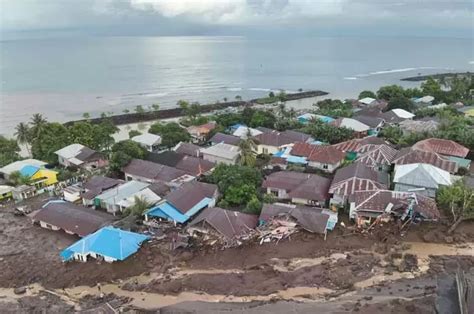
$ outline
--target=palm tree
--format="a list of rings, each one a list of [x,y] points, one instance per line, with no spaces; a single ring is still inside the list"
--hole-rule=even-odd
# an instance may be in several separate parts
[[[27,149],[29,154],[30,154],[30,150],[29,146],[31,139],[31,131],[27,123],[20,122],[15,128],[15,132],[14,134],[16,138],[18,143],[25,145]]]
[[[41,134],[44,129],[45,125],[46,125],[47,121],[41,114],[37,113],[32,115],[31,122],[32,128],[31,128],[33,136],[36,137],[38,137],[40,133]]]
[[[256,160],[256,155],[257,145],[251,135],[250,131],[249,129],[246,139],[242,139],[239,143],[240,153],[241,153],[241,157],[240,161],[242,165],[254,167],[252,166],[255,166]]]
[[[134,205],[128,208],[127,207],[127,211],[128,215],[134,215],[138,217],[142,216],[144,212],[152,206],[152,205],[147,199],[143,197],[135,196],[134,199]]]

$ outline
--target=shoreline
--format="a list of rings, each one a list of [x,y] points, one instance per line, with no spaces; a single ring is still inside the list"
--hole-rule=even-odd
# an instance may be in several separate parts
[[[401,81],[418,82],[425,81],[429,78],[437,79],[441,79],[449,77],[458,76],[474,76],[474,73],[470,72],[458,72],[450,73],[452,72],[448,72],[446,73],[440,73],[429,75],[417,75],[419,76],[408,77],[400,79]]]
[[[162,109],[155,111],[149,111],[141,113],[129,113],[109,116],[104,118],[100,117],[87,119],[71,120],[62,124],[66,126],[69,126],[77,122],[83,122],[88,121],[93,124],[98,124],[106,119],[110,119],[115,126],[146,122],[157,120],[171,119],[185,116],[185,114],[181,108],[175,107],[176,108]],[[201,105],[201,113],[209,113],[216,110],[223,110],[227,108],[234,108],[244,106],[262,106],[258,102],[261,98],[244,101],[233,101]],[[288,94],[286,96],[286,101],[292,101],[329,95],[328,92],[317,90],[309,91]]]

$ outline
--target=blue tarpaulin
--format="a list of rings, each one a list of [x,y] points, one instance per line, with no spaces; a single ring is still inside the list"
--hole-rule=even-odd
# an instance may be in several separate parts
[[[64,261],[70,260],[76,254],[87,255],[91,253],[106,257],[112,258],[116,260],[124,260],[131,255],[137,252],[142,242],[149,239],[148,236],[132,232],[124,231],[120,229],[109,226],[100,229],[94,233],[83,238],[61,252],[60,255]]]

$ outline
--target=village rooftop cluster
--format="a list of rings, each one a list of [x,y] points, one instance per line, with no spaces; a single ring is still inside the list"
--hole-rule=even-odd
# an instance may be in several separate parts
[[[243,107],[232,113],[220,113],[210,118],[191,113],[179,123],[172,122],[180,127],[171,133],[185,132],[187,141],[170,142],[171,135],[163,131],[132,135],[120,149],[97,151],[80,143],[73,143],[54,151],[56,162],[27,159],[15,161],[0,168],[3,183],[0,187],[0,201],[14,200],[33,222],[44,228],[76,235],[81,239],[57,254],[65,261],[98,258],[110,262],[123,260],[135,253],[145,240],[171,241],[174,246],[188,245],[190,237],[199,245],[220,243],[224,247],[238,245],[253,239],[262,243],[283,240],[300,229],[325,236],[343,221],[351,220],[357,228],[367,228],[378,222],[398,221],[402,224],[439,220],[442,214],[436,200],[438,190],[462,182],[472,185],[470,149],[450,139],[430,137],[421,139],[407,147],[389,141],[384,132],[397,128],[404,135],[421,134],[437,130],[441,123],[435,115],[419,118],[416,114],[401,108],[387,109],[389,101],[365,97],[351,102],[350,116],[323,115],[317,106],[314,111],[288,113],[282,99],[278,105],[268,105],[262,109]],[[425,95],[411,100],[415,110],[442,110],[459,107],[438,102],[434,97]],[[27,209],[21,206],[31,198],[42,193],[49,193],[51,198],[40,207]],[[223,117],[237,118],[250,111],[254,116],[261,115],[261,125],[253,118],[251,125],[238,121],[222,124]],[[332,134],[339,130],[348,136],[345,140],[328,142],[327,138],[315,136],[325,127]],[[265,119],[266,113],[284,118],[289,127],[276,129],[274,121],[269,124]],[[59,173],[66,168],[74,174],[66,179],[59,178]],[[175,230],[171,239],[162,230]],[[462,114],[468,119],[469,110],[462,110]],[[132,221],[131,225],[123,224],[130,216]],[[160,131],[167,125],[160,123]],[[122,162],[117,170],[117,159]],[[313,128],[317,132],[304,132]]]

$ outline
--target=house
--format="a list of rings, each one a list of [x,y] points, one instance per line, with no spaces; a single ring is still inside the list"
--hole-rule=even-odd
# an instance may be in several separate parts
[[[58,155],[58,160],[59,164],[65,167],[69,167],[85,169],[91,171],[95,169],[102,168],[108,165],[108,160],[101,153],[87,147],[81,144],[76,143],[67,146],[55,152],[56,155]]]
[[[371,224],[373,219],[376,219],[385,213],[404,217],[403,214],[409,214],[408,211],[412,211],[413,218],[419,218],[425,220],[437,220],[440,216],[436,203],[433,199],[417,193],[411,192],[402,192],[386,190],[370,190],[368,191],[358,191],[351,195],[349,200],[350,210],[349,217],[356,220],[358,225],[365,224]]]
[[[451,160],[436,153],[429,151],[425,151],[408,147],[410,148],[404,148],[399,151],[391,163],[395,164],[395,171],[400,165],[413,164],[420,163],[429,164],[453,174],[458,171],[458,166],[456,162]]]
[[[345,158],[345,153],[338,149],[332,146],[320,145],[310,145],[312,144],[297,142],[299,143],[295,143],[291,149],[291,154],[296,156],[305,157],[308,162],[308,166],[327,172],[332,172],[336,169],[341,165]]]
[[[85,237],[67,248],[60,253],[60,255],[63,261],[76,260],[86,262],[89,256],[96,259],[102,259],[107,262],[122,261],[137,252],[143,242],[149,239],[149,236],[123,230],[109,226],[107,226]]]
[[[384,119],[386,124],[398,124],[403,121],[412,119],[416,116],[415,115],[403,109],[397,108],[386,112],[382,114],[382,118]]]
[[[377,100],[373,98],[369,97],[364,97],[366,98],[359,99],[358,102],[366,106],[370,106],[376,102]]]
[[[284,204],[274,203],[276,204],[264,204],[259,219],[260,224],[263,225],[267,223],[271,220],[289,217],[295,220],[300,227],[310,232],[315,233],[326,234],[328,230],[332,230],[335,226],[337,222],[337,212],[332,212],[326,209],[314,208]]]
[[[263,132],[257,129],[251,128],[243,125],[239,125],[232,134],[233,135],[242,139],[246,139],[248,136],[249,135],[252,137],[254,137],[258,135],[263,133]]]
[[[354,118],[354,119],[370,127],[370,129],[368,133],[370,135],[377,135],[380,131],[384,125],[385,122],[383,118],[363,115],[359,115],[355,117]]]
[[[428,95],[422,97],[414,99],[413,102],[418,106],[428,106],[432,104],[432,102],[436,99],[432,96]]]
[[[24,159],[26,160],[22,160],[11,163],[1,168],[0,169],[0,173],[6,181],[7,180],[8,180],[10,175],[15,172],[19,172],[23,167],[28,166],[33,166],[41,168],[43,168],[48,163],[39,160],[33,159]]]
[[[185,172],[185,171],[164,165],[158,164],[150,161],[138,159],[132,159],[128,165],[123,168],[123,170],[127,182],[132,180],[150,183],[162,182],[171,185],[175,186],[188,181],[196,179]]]
[[[363,153],[374,148],[379,145],[387,144],[383,139],[378,137],[370,136],[371,137],[366,137],[362,139],[354,139],[342,142],[332,145],[333,147],[346,153],[348,159],[353,160],[355,159],[358,153]]]
[[[241,138],[236,136],[218,132],[208,141],[213,145],[220,143],[224,143],[226,144],[233,145],[237,146],[241,140]]]
[[[63,195],[63,199],[68,202],[74,203],[80,201],[81,199],[81,194],[82,190],[80,186],[76,185],[72,185],[67,187],[62,190]]]
[[[258,216],[224,209],[217,207],[208,207],[200,213],[188,224],[187,229],[190,234],[199,233],[207,234],[211,232],[215,232],[226,238],[226,240],[232,240],[240,238],[249,234],[258,226]]]
[[[434,120],[404,120],[399,123],[399,128],[403,131],[404,135],[407,135],[413,133],[430,133],[436,131],[439,127],[439,122],[438,122]]]
[[[292,144],[296,142],[310,142],[314,140],[310,135],[303,133],[295,131],[289,130],[283,132],[273,131],[263,133],[258,135],[254,137],[257,145],[257,154],[268,154],[272,155],[276,153],[284,146]]]
[[[217,124],[214,120],[210,122],[196,126],[191,126],[187,128],[186,129],[193,139],[193,140],[199,142],[205,142],[212,130],[216,128]]]
[[[145,149],[150,152],[152,152],[158,149],[162,141],[161,137],[158,135],[149,133],[145,133],[132,137],[131,140],[137,143]]]
[[[117,186],[123,182],[122,180],[114,179],[108,177],[100,176],[93,176],[83,184],[81,194],[82,201],[84,206],[93,206],[95,198],[100,194],[108,190]]]
[[[58,172],[48,169],[36,166],[26,165],[19,171],[21,175],[30,179],[29,185],[35,186],[37,190],[39,190],[54,186],[58,182],[57,177]]]
[[[435,197],[439,187],[452,185],[453,181],[449,172],[429,164],[416,163],[412,164],[400,165],[396,168],[393,181],[394,183],[394,190],[398,191],[415,192],[430,197]]]
[[[41,227],[55,231],[62,230],[69,234],[74,234],[83,237],[92,233],[99,229],[103,226],[111,223],[114,219],[114,217],[105,213],[90,209],[61,200],[54,200],[46,203],[38,210],[37,210],[28,215],[34,223],[38,223]]]
[[[345,203],[350,195],[357,191],[364,190],[388,189],[388,175],[385,173],[376,171],[362,163],[356,162],[355,163],[337,170],[330,186],[329,193],[333,195],[331,202],[333,204],[339,204],[341,205]]]
[[[173,151],[179,154],[182,154],[195,157],[200,157],[200,149],[201,147],[191,143],[183,142],[179,142],[173,149]]]
[[[223,143],[219,143],[207,148],[201,148],[201,152],[203,159],[215,163],[222,163],[231,165],[236,164],[240,156],[240,147]]]
[[[345,128],[349,129],[353,131],[355,137],[360,138],[367,136],[369,131],[371,128],[367,125],[354,119],[350,118],[339,118],[330,123],[330,124],[337,127],[341,128]]]
[[[457,111],[465,115],[466,116],[470,117],[474,117],[474,106],[465,106],[458,108]]]
[[[318,175],[312,174],[288,171],[278,171],[280,172],[275,172],[266,177],[262,184],[262,188],[266,189],[266,193],[271,195],[280,200],[291,200],[292,203],[316,206],[323,206],[329,198],[328,191],[331,180],[327,178]]]
[[[13,193],[14,187],[6,185],[0,185],[0,202],[13,198]]]
[[[155,163],[175,168],[183,171],[190,175],[197,177],[206,174],[210,173],[214,168],[216,166],[213,162],[196,157],[178,153],[174,151],[167,151],[160,153],[149,153],[146,159]]]
[[[412,147],[415,149],[434,152],[441,155],[446,156],[451,156],[455,157],[464,158],[469,154],[469,149],[451,140],[442,139],[434,138],[430,138],[428,139],[422,140],[416,143]]]
[[[398,151],[392,147],[386,144],[380,145],[373,145],[375,146],[367,145],[361,148],[360,147],[360,152],[357,156],[356,162],[362,163],[371,168],[377,171],[388,171],[390,168],[393,161],[397,155]]]
[[[181,223],[188,221],[192,217],[205,208],[210,207],[214,207],[218,196],[218,189],[216,185],[194,181],[186,183],[166,195],[163,202],[145,212],[145,220],[149,220],[151,218],[159,218]]]
[[[273,156],[272,157],[269,162],[269,164],[265,167],[268,169],[274,169],[283,170],[287,169],[288,165],[288,161],[286,158]]]
[[[144,182],[136,181],[132,180],[119,185],[113,187],[96,196],[94,200],[94,205],[104,209],[108,212],[114,214],[123,210],[124,208],[119,205],[119,202],[123,200],[128,199],[132,197],[149,186],[150,184]]]

